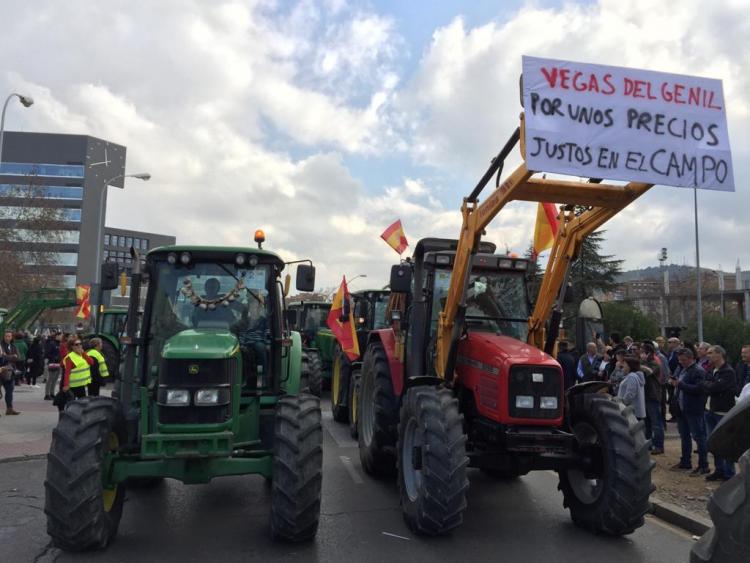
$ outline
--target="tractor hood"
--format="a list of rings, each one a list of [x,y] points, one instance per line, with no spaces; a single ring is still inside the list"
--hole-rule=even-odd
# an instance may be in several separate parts
[[[219,359],[228,358],[235,354],[238,346],[238,341],[235,335],[226,330],[206,329],[190,329],[182,331],[168,339],[163,348],[162,355],[164,359]]]
[[[559,366],[557,362],[549,355],[529,344],[508,336],[481,332],[469,332],[466,338],[460,342],[457,355],[476,360],[498,358],[502,363],[514,364],[518,363],[525,364]]]

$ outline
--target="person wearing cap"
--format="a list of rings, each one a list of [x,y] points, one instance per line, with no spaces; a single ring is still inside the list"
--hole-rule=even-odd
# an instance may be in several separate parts
[[[670,383],[676,391],[677,401],[679,412],[677,418],[679,432],[681,439],[681,457],[679,462],[672,467],[672,470],[693,469],[692,473],[697,475],[710,473],[707,454],[706,431],[704,415],[706,400],[707,396],[702,385],[705,378],[705,371],[696,364],[693,351],[683,347],[675,351],[681,368],[677,377],[670,378]],[[698,450],[698,468],[692,469],[692,440],[695,440]]]

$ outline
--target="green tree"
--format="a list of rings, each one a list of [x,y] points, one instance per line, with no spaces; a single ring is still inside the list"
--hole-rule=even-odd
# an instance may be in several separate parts
[[[621,271],[623,260],[613,259],[613,255],[602,255],[601,250],[604,240],[604,231],[596,231],[584,240],[578,258],[571,267],[570,280],[573,286],[577,303],[591,295],[597,290],[605,292],[613,290],[617,286],[616,277]]]
[[[616,332],[622,336],[629,335],[636,341],[651,340],[659,334],[659,326],[657,322],[630,304],[615,301],[601,303],[602,307],[605,332],[609,334]]]
[[[703,337],[706,342],[719,345],[726,349],[729,360],[733,363],[739,361],[741,346],[750,342],[750,324],[744,322],[738,318],[723,318],[717,314],[705,314],[703,318]],[[697,328],[694,320],[681,335],[684,340],[697,343]]]

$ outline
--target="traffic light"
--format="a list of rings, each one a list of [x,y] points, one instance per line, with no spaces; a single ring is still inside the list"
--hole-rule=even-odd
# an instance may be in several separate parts
[[[118,264],[113,262],[106,262],[101,264],[100,277],[102,290],[109,290],[114,289],[118,286],[117,280]]]
[[[124,297],[125,295],[126,297],[127,283],[127,275],[125,271],[122,271],[120,275],[119,281],[120,295]]]

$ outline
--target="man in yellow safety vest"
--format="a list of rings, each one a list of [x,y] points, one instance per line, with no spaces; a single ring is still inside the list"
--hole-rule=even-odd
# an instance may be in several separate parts
[[[86,353],[95,361],[98,368],[98,375],[94,374],[92,376],[92,380],[88,387],[89,391],[89,396],[98,396],[100,387],[103,387],[106,383],[109,377],[109,372],[105,357],[101,353],[103,345],[101,338],[95,337],[90,340],[91,347]],[[95,369],[92,371],[96,372],[97,370]]]
[[[79,338],[74,338],[72,341],[71,351],[63,358],[64,372],[64,376],[62,384],[62,390],[66,393],[69,389],[76,398],[86,397],[86,388],[91,382],[91,366],[94,361],[83,349],[82,342]]]

